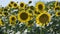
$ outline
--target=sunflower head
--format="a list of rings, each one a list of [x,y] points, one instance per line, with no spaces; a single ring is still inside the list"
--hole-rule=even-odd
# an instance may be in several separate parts
[[[18,6],[16,2],[12,1],[8,4],[9,9],[10,8],[17,8]]]
[[[57,1],[55,1],[55,8],[57,4]]]
[[[24,9],[25,8],[25,4],[26,3],[22,2],[20,4],[20,9]]]
[[[59,6],[59,4],[58,0],[55,2],[55,7],[58,6]]]
[[[12,8],[14,3],[16,2],[12,1],[8,4],[9,9],[10,8]]]
[[[60,12],[57,11],[56,14],[56,16],[60,16]]]
[[[12,15],[9,17],[10,25],[15,25],[16,23],[16,16]]]
[[[33,17],[34,11],[30,9],[29,9],[25,12],[28,12],[30,14],[30,18],[33,19]]]
[[[3,11],[0,11],[0,16],[3,16]]]
[[[18,13],[18,20],[22,22],[28,22],[30,19],[30,14],[29,13],[24,11],[23,9],[22,11]]]
[[[35,6],[33,6],[28,7],[32,10],[36,9],[33,7]]]
[[[6,7],[2,10],[7,11],[8,11],[8,9],[10,8]]]
[[[60,7],[58,6],[54,8],[55,12],[57,10],[60,10]]]
[[[12,8],[12,5],[10,4],[9,3],[7,7],[9,8]]]
[[[37,2],[35,8],[36,6],[36,9],[37,11],[42,10],[46,9],[45,8],[45,6],[43,2]]]
[[[14,4],[16,2],[12,1],[11,0],[10,4]]]
[[[17,3],[14,3],[13,6],[13,8],[18,8],[18,7]]]
[[[50,14],[45,12],[40,14],[36,17],[36,21],[38,25],[43,26],[47,25],[48,23],[49,21],[50,23],[51,17],[50,19]]]
[[[8,16],[8,12],[3,12],[3,16]]]
[[[59,4],[59,2],[57,2],[56,5],[57,7]]]

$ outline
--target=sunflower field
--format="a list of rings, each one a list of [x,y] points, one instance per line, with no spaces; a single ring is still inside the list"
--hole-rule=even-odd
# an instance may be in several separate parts
[[[5,7],[1,6],[0,7],[0,34],[60,34],[60,1],[53,1],[45,3],[41,1],[36,2],[35,6],[31,6],[33,5],[29,6],[30,3],[31,5],[32,1],[30,0],[27,4],[23,2],[23,1],[18,4],[17,3],[19,2],[10,1],[10,3],[6,6]]]

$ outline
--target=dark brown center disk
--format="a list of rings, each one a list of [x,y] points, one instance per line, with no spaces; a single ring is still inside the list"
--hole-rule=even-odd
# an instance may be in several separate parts
[[[38,9],[41,10],[43,9],[43,7],[40,3],[40,5],[38,5]]]
[[[9,14],[6,12],[4,12],[4,15],[7,16]]]
[[[60,15],[60,12],[57,14]]]
[[[13,17],[10,19],[14,21],[15,19],[15,17]]]
[[[55,10],[59,10],[60,8],[58,7],[56,7]]]
[[[22,20],[26,20],[28,18],[28,14],[24,12],[22,13],[21,13],[20,17]]]
[[[19,5],[22,7],[25,5],[22,3]]]
[[[17,5],[18,4],[14,4],[15,8]]]
[[[42,23],[46,23],[49,19],[49,17],[45,14],[44,14],[39,17],[39,21]]]
[[[9,7],[13,7],[10,5],[9,3]]]
[[[11,1],[11,5],[12,4],[15,2]]]

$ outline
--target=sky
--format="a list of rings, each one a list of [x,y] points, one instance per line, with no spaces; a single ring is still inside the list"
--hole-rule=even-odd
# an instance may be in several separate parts
[[[10,2],[10,1],[14,1],[17,2],[18,1],[18,4],[23,1],[23,2],[28,3],[30,0],[0,0],[0,7],[2,4],[3,7],[7,6]],[[29,5],[33,5],[33,7],[36,3],[36,2],[40,1],[45,2],[55,1],[57,0],[31,0],[33,2]],[[59,2],[60,0],[58,0]]]

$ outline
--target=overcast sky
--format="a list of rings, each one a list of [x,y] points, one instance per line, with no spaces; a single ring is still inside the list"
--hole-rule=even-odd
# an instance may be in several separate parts
[[[22,2],[22,1],[26,3],[30,2],[29,1],[29,0],[0,0],[0,5],[4,6],[3,7],[7,6],[7,5],[10,1],[14,1],[17,2],[18,1],[18,3]],[[29,5],[35,5],[37,3],[35,2],[41,1],[45,2],[56,1],[56,0],[32,0],[32,3]],[[60,0],[58,0],[59,2]]]

